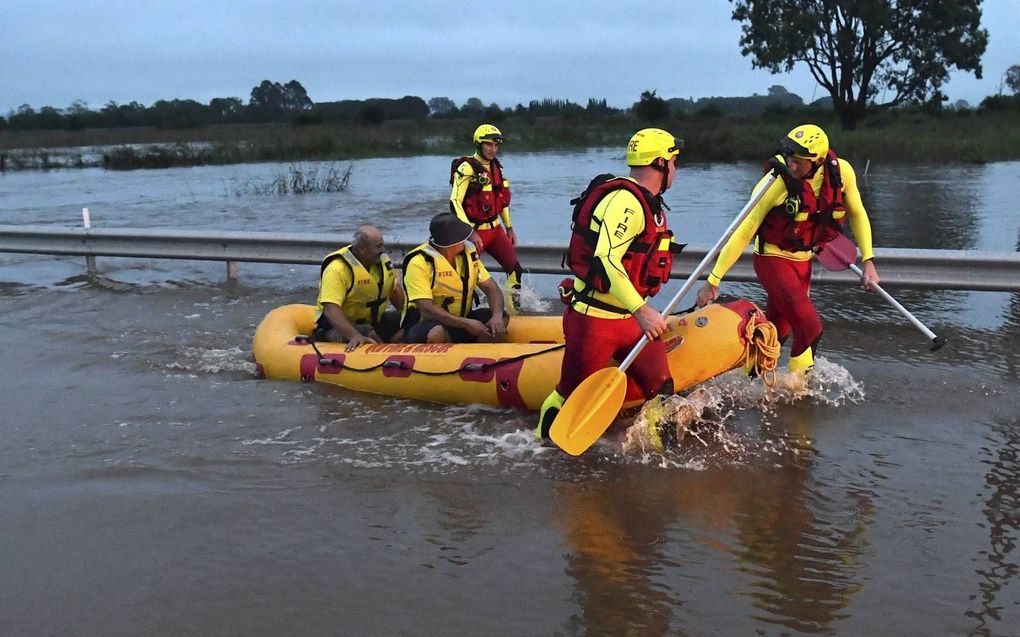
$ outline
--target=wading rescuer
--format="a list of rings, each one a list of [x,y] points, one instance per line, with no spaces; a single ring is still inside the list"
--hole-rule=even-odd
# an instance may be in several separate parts
[[[515,309],[519,310],[519,298],[523,272],[516,253],[517,236],[512,227],[509,206],[511,198],[509,183],[504,177],[502,168],[497,156],[504,138],[500,130],[491,124],[483,124],[476,129],[473,136],[476,152],[471,156],[462,156],[454,159],[451,164],[450,183],[452,187],[450,198],[451,211],[464,222],[472,225],[474,229],[471,241],[479,252],[485,252],[492,256],[507,274],[507,286],[511,293],[511,300]]]
[[[847,216],[864,261],[862,286],[868,290],[880,281],[873,259],[871,226],[859,192],[853,167],[830,150],[827,134],[818,126],[807,124],[794,128],[780,143],[780,153],[768,160],[766,170],[777,169],[782,178],[776,180],[723,247],[709,277],[698,293],[697,304],[703,306],[719,297],[719,283],[750,241],[754,240],[753,264],[758,279],[767,293],[767,317],[776,327],[781,343],[793,335],[789,370],[803,377],[813,365],[813,355],[823,331],[821,320],[810,298],[810,283],[813,249],[835,238],[843,229]]]
[[[405,331],[405,339],[407,343],[491,342],[507,333],[508,316],[504,311],[504,297],[499,287],[483,265],[475,248],[464,244],[474,231],[472,226],[460,220],[452,213],[440,213],[430,221],[430,240],[409,251],[403,262],[403,283],[406,297],[401,325]],[[486,295],[489,307],[472,309],[476,287]]]
[[[630,177],[616,177],[607,173],[594,178],[574,203],[572,233],[566,258],[574,277],[561,283],[561,294],[567,306],[562,319],[566,342],[559,383],[543,404],[536,436],[548,438],[550,426],[568,396],[589,376],[609,364],[611,358],[622,361],[645,333],[650,340],[627,371],[627,398],[650,398],[659,393],[673,393],[673,385],[663,342],[657,339],[667,330],[665,318],[647,302],[669,278],[674,254],[683,247],[673,242],[673,234],[668,228],[662,194],[673,185],[683,141],[658,128],[640,129],[630,140],[625,153]]]
[[[398,310],[404,305],[403,289],[397,283],[394,267],[385,250],[383,235],[375,226],[363,225],[355,231],[351,244],[327,255],[322,262],[313,336],[318,341],[347,342],[346,350],[351,351],[363,343],[393,342],[399,331],[400,315]],[[387,309],[387,301],[396,309]]]

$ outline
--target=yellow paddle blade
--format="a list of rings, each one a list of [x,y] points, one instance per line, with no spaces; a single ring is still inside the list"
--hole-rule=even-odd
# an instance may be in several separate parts
[[[616,417],[624,402],[626,391],[626,375],[615,367],[609,367],[592,374],[574,390],[563,405],[550,428],[550,437],[554,443],[569,454],[578,456],[590,447],[606,430]]]

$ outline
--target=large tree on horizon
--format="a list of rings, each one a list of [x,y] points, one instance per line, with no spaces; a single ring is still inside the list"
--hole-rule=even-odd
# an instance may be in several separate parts
[[[973,72],[980,80],[982,72],[980,59],[987,45],[989,33],[979,27],[981,15],[980,0],[730,0],[735,6],[731,17],[742,24],[741,53],[752,58],[752,67],[766,69],[774,73],[789,72],[797,62],[806,64],[815,80],[828,91],[844,129],[854,129],[870,107],[890,107],[906,103],[941,104],[946,98],[941,90],[952,68]],[[874,102],[881,91],[884,102]]]
[[[272,118],[276,118],[312,109],[313,104],[304,87],[296,80],[292,80],[284,84],[264,80],[250,91],[249,107]]]

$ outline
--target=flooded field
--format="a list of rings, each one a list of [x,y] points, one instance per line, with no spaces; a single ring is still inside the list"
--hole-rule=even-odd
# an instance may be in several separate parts
[[[663,454],[609,440],[577,459],[533,440],[534,415],[472,406],[444,406],[347,392],[330,386],[256,380],[249,350],[255,326],[272,307],[314,301],[317,267],[240,264],[240,281],[225,283],[223,263],[98,258],[100,278],[85,280],[84,259],[0,254],[1,377],[0,462],[0,631],[10,635],[55,634],[718,635],[1013,635],[1020,615],[1020,295],[891,289],[920,319],[952,340],[941,352],[930,353],[923,336],[874,295],[825,285],[814,292],[827,326],[809,395],[795,400],[731,372],[705,385],[710,435]],[[283,197],[238,193],[232,184],[271,179],[288,165],[253,165],[113,173],[92,169],[0,174],[0,224],[79,225],[83,206],[101,227],[338,232],[370,220],[392,235],[424,238],[428,217],[446,207],[446,157],[354,161],[346,192]],[[1016,251],[1020,242],[1020,221],[1011,194],[1020,179],[1020,163],[946,167],[872,165],[862,183],[878,246]],[[619,168],[618,152],[593,151],[579,154],[509,154],[503,162],[514,189],[514,223],[522,242],[566,244],[571,199],[594,174]],[[681,241],[710,245],[744,202],[757,174],[751,164],[686,166],[666,198]],[[552,277],[529,279],[534,307],[555,313]],[[725,285],[724,290],[764,301],[757,285]]]

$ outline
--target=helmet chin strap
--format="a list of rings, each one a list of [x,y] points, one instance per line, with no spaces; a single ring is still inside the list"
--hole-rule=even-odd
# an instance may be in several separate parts
[[[665,192],[667,188],[668,174],[669,170],[668,165],[668,160],[664,160],[664,163],[661,167],[656,164],[655,169],[662,172],[662,177],[660,189],[658,193],[655,194],[660,197]]]
[[[824,163],[824,159],[816,163],[812,163],[812,168],[808,173],[805,178],[809,179],[813,178],[819,169]]]

